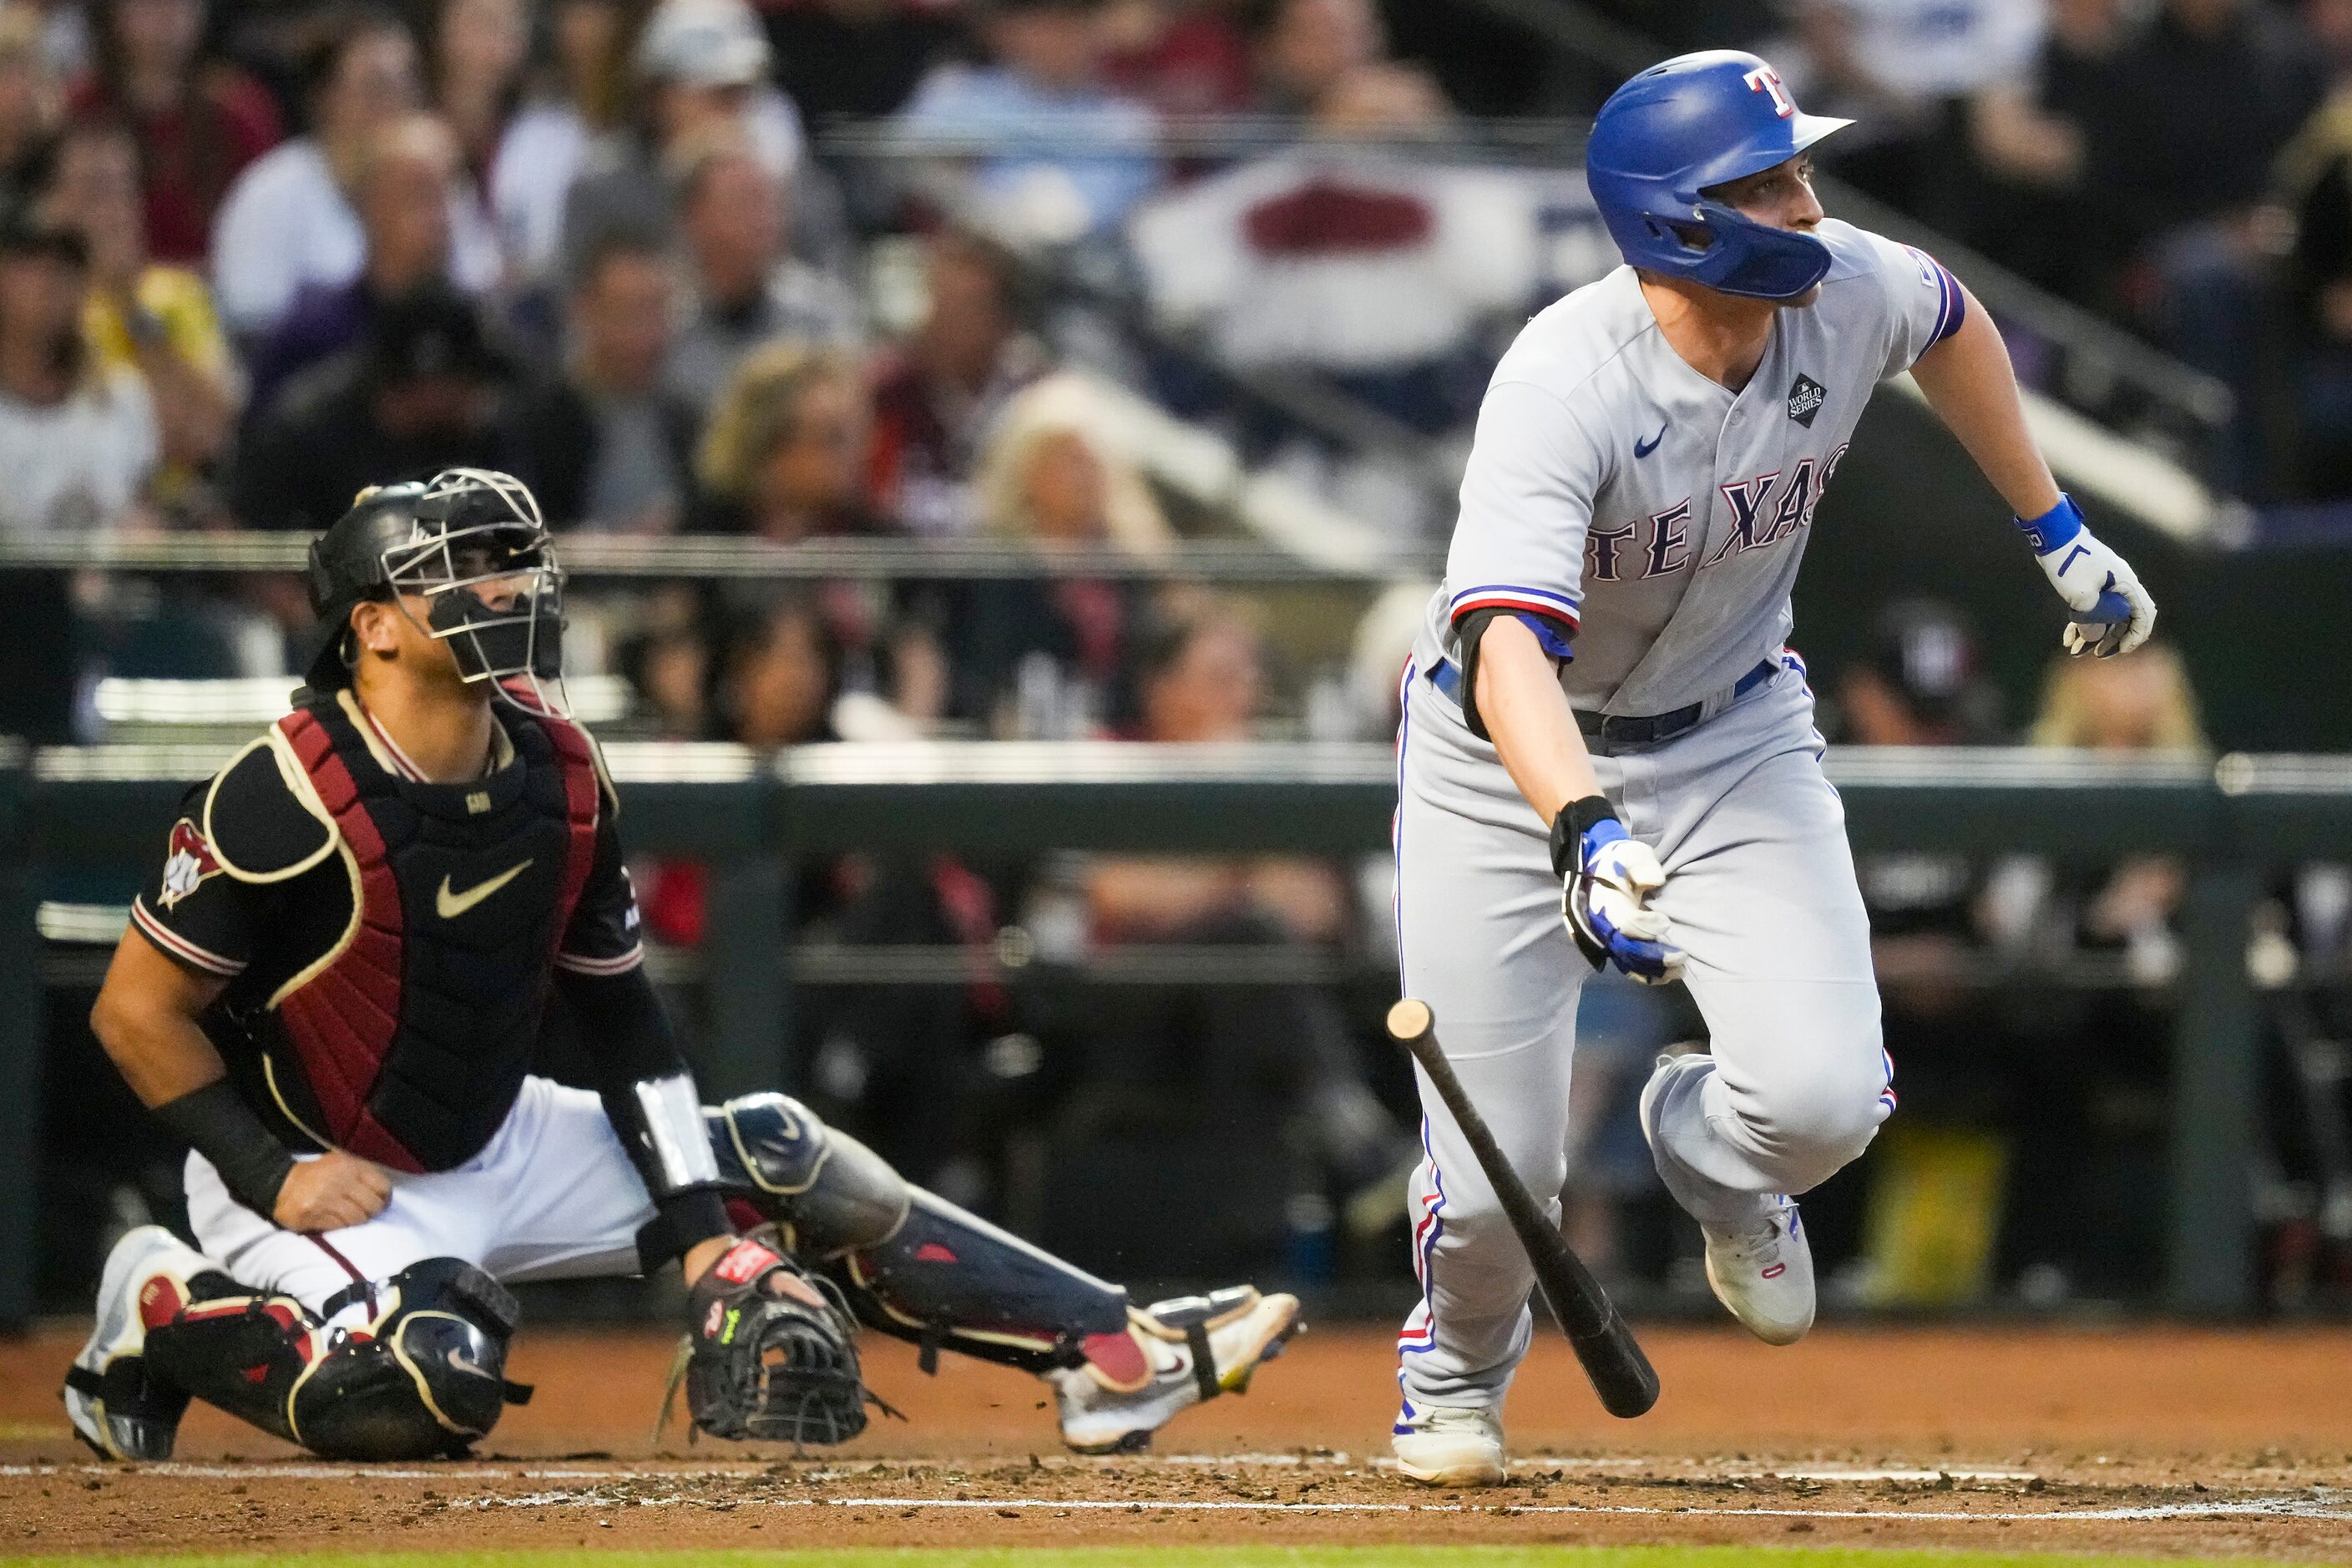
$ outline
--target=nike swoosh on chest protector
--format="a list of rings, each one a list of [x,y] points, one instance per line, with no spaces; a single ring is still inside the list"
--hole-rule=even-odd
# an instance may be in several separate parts
[[[504,871],[461,892],[453,891],[449,876],[445,875],[436,894],[436,910],[443,919],[456,919],[496,893],[535,862],[533,858],[529,858]]]

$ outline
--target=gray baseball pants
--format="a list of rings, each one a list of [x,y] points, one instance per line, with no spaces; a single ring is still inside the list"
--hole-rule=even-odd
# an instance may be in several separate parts
[[[1823,776],[1811,695],[1793,655],[1779,674],[1675,739],[1594,756],[1601,782],[1631,834],[1656,849],[1669,875],[1657,900],[1687,959],[1685,983],[1708,1024],[1713,1058],[1706,1070],[1678,1073],[1653,1117],[1659,1173],[1679,1205],[1703,1222],[1735,1223],[1757,1211],[1757,1194],[1806,1192],[1857,1156],[1895,1106],[1864,915],[1837,794]],[[1398,935],[1404,993],[1430,1003],[1447,1057],[1519,1176],[1556,1214],[1563,1180],[1576,1005],[1588,966],[1565,929],[1544,825],[1513,785],[1492,746],[1471,734],[1455,702],[1409,669],[1399,748]],[[1400,1383],[1407,1403],[1497,1407],[1530,1341],[1532,1269],[1465,1141],[1422,1074],[1425,1153],[1412,1187],[1413,1260],[1423,1294],[1402,1332]]]

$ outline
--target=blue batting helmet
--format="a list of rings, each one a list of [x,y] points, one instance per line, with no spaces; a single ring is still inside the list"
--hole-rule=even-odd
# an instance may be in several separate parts
[[[1801,153],[1851,121],[1803,114],[1769,64],[1745,51],[1712,50],[1682,55],[1644,70],[1617,89],[1599,111],[1585,151],[1589,190],[1627,262],[1733,294],[1769,300],[1793,299],[1819,283],[1832,262],[1827,247],[1817,238],[1757,223],[1706,194],[1713,188],[1766,170]]]

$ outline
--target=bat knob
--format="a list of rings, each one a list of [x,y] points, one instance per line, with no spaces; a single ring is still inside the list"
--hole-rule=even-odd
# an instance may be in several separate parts
[[[1426,1003],[1409,997],[1398,1001],[1389,1009],[1386,1018],[1387,1032],[1398,1042],[1409,1044],[1426,1037],[1433,1027],[1433,1013]]]

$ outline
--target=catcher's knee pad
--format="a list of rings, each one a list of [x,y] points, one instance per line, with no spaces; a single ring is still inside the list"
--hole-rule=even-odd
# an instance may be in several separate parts
[[[480,1269],[453,1258],[422,1259],[391,1278],[376,1291],[376,1317],[367,1328],[341,1337],[295,1386],[289,1407],[296,1439],[323,1458],[363,1460],[400,1460],[459,1456],[493,1427],[506,1403],[526,1401],[530,1391],[503,1378],[507,1348],[520,1314],[513,1296]]]
[[[887,1163],[857,1140],[826,1126],[800,1103],[782,1094],[767,1092],[736,1098],[703,1111],[722,1180],[740,1188],[763,1215],[778,1225],[787,1247],[798,1257],[826,1258],[883,1241],[905,1224],[911,1188]]]
[[[850,1253],[836,1267],[846,1295],[862,1321],[922,1346],[927,1372],[940,1346],[1036,1371],[1081,1361],[1086,1342],[1101,1334],[1125,1335],[1129,1325],[1128,1294],[923,1189],[909,1187],[910,1202],[905,1222],[887,1240]]]
[[[292,1299],[239,1292],[191,1302],[171,1323],[149,1331],[149,1365],[181,1389],[324,1458],[360,1460],[404,1460],[458,1455],[492,1427],[504,1403],[529,1395],[502,1377],[506,1347],[517,1317],[513,1297],[484,1273],[455,1258],[434,1258],[413,1265],[375,1289],[376,1316],[362,1329],[331,1331]]]

